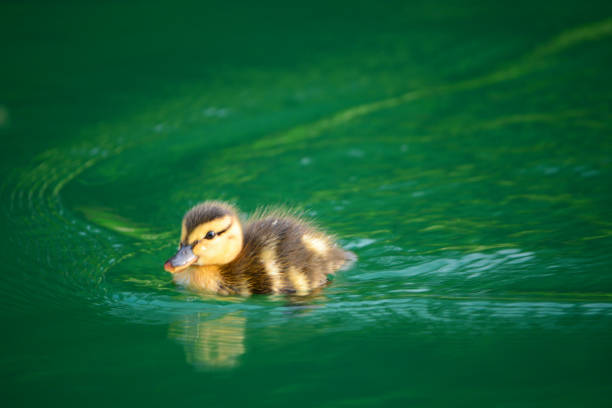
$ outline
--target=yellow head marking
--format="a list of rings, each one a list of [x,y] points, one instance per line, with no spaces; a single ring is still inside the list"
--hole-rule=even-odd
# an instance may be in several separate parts
[[[242,250],[243,240],[243,235],[241,226],[238,220],[229,215],[228,215],[197,225],[188,235],[183,242],[184,243],[192,246],[193,253],[198,257],[194,264],[202,266],[209,265],[224,265],[230,262],[236,258]],[[215,233],[210,238],[205,238],[210,230]]]
[[[187,240],[188,244],[201,239],[205,236],[208,231],[212,231],[217,232],[225,230],[232,222],[232,217],[228,215],[199,225],[191,231]]]

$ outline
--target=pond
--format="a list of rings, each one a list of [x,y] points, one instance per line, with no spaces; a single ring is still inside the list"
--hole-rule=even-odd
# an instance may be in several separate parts
[[[612,375],[612,113],[612,2],[413,2],[311,2],[298,6],[285,3],[155,2],[5,2],[0,5],[0,32],[5,40],[0,75],[1,194],[0,199],[0,314],[3,326],[2,389],[7,406],[125,405],[290,406],[319,407],[366,406],[609,406]],[[282,204],[300,209],[360,258],[350,269],[339,273],[327,288],[310,296],[217,296],[178,288],[162,266],[178,244],[181,218],[191,206],[208,199],[231,201],[248,215],[261,206]]]

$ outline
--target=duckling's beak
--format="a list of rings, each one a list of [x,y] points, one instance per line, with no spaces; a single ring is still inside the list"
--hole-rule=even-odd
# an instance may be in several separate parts
[[[181,245],[181,246],[177,253],[172,257],[165,262],[164,267],[165,270],[172,273],[179,271],[187,267],[197,261],[198,257],[193,253],[191,245]]]

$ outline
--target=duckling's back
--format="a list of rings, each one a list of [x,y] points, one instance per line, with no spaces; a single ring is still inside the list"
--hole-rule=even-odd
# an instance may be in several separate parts
[[[304,294],[327,283],[328,275],[333,273],[350,261],[354,259],[354,255],[339,248],[333,239],[297,218],[283,215],[270,215],[247,224],[244,231],[244,247],[237,259],[224,267],[224,279],[232,286],[247,289],[251,293],[291,293]]]

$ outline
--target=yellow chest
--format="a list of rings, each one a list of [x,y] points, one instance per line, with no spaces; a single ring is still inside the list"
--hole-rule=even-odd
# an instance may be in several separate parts
[[[199,266],[194,266],[188,268],[183,271],[174,274],[173,277],[174,282],[183,286],[195,289],[216,292],[222,292],[223,284],[222,286],[223,281],[219,270],[217,267],[205,266],[207,267]]]

